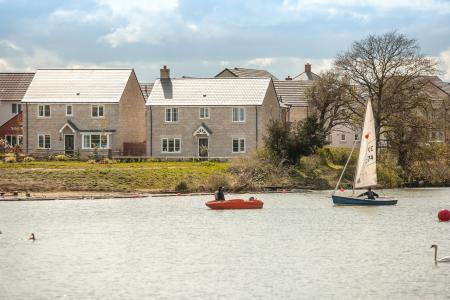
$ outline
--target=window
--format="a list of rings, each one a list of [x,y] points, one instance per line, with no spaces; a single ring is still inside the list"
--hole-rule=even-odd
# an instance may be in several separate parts
[[[239,108],[234,107],[232,110],[232,121],[235,122],[245,122],[245,108],[237,107]]]
[[[72,116],[73,114],[73,106],[71,105],[66,105],[66,116]]]
[[[22,105],[17,103],[13,103],[12,106],[12,114],[17,114],[21,112],[22,110]]]
[[[209,108],[205,107],[201,107],[199,112],[200,116],[200,119],[207,119],[211,118],[209,116]]]
[[[355,140],[358,140],[359,138],[359,134],[355,134],[354,137]]]
[[[109,135],[107,134],[84,134],[83,137],[83,143],[82,148],[85,149],[93,149],[97,148],[102,149],[109,149]]]
[[[22,145],[23,143],[23,136],[21,135],[6,135],[5,137],[7,144],[14,147],[14,146],[18,145]]]
[[[164,153],[180,153],[181,151],[181,139],[179,138],[165,138],[161,139],[161,152]]]
[[[233,138],[233,143],[232,152],[235,153],[244,153],[245,151],[245,139],[243,138]]]
[[[178,120],[178,108],[166,108],[165,113],[165,121],[168,122],[177,122]]]
[[[92,117],[95,118],[100,118],[104,117],[104,105],[92,105]]]
[[[49,118],[50,116],[50,105],[38,105],[38,117],[45,118]]]
[[[346,135],[345,134],[341,134],[341,141],[345,141],[346,139]]]
[[[39,134],[38,137],[38,148],[43,149],[50,149],[51,147],[51,139],[50,135],[43,134]]]

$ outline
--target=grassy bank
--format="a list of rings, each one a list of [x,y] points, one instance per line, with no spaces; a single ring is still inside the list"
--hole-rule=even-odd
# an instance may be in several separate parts
[[[300,162],[294,166],[282,163],[275,163],[264,154],[252,155],[234,159],[229,162],[163,162],[109,163],[105,164],[74,161],[39,161],[6,163],[0,160],[0,191],[60,192],[65,191],[116,192],[212,192],[220,186],[225,186],[228,191],[261,191],[271,189],[306,188],[317,189],[327,189],[334,188],[349,154],[349,149],[323,148],[316,154],[301,158]],[[404,182],[401,176],[402,171],[396,164],[396,159],[387,153],[381,153],[378,158],[378,180],[380,185],[386,188],[400,187]],[[428,180],[431,185],[447,185],[450,181],[449,169],[444,161],[436,170],[435,181]],[[351,186],[358,152],[355,150],[341,184],[347,188]],[[417,170],[432,170],[424,159]],[[428,178],[420,174],[424,178]]]

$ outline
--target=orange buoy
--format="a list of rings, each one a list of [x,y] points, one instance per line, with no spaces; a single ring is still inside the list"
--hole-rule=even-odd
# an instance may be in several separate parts
[[[443,209],[438,212],[438,217],[439,221],[444,222],[448,222],[450,219],[450,211],[447,209]]]

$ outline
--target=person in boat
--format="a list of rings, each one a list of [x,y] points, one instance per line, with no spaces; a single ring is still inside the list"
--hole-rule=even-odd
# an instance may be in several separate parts
[[[218,201],[223,201],[225,200],[224,191],[224,187],[219,187],[219,188],[215,193],[215,200]]]
[[[379,197],[379,195],[373,191],[372,192],[371,187],[369,187],[367,192],[363,193],[362,194],[358,195],[358,197],[367,196],[368,200],[369,199],[375,200],[375,197]]]
[[[33,240],[34,241],[35,240],[35,236],[34,233],[31,233],[28,239],[29,240]]]

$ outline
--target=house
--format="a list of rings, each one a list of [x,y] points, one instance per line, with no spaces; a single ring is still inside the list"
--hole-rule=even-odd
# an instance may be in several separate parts
[[[10,146],[14,146],[22,144],[23,135],[22,126],[23,128],[22,117],[22,106],[21,101],[35,73],[0,73],[0,139],[4,139]]]
[[[279,104],[271,77],[247,78],[232,77],[206,78],[184,78],[174,79],[170,78],[170,70],[165,67],[161,71],[161,78],[155,82],[147,101],[148,137],[148,147],[147,154],[156,157],[194,157],[227,158],[249,153],[263,146],[263,138],[266,132],[267,124],[272,120],[279,120],[286,107]]]
[[[37,155],[46,155],[56,153],[62,153],[84,157],[88,157],[94,153],[102,155],[145,155],[146,130],[145,125],[145,101],[134,71],[130,69],[39,69],[36,73],[22,101],[24,114],[24,148],[27,153]]]
[[[218,78],[229,77],[251,78],[261,77],[266,78],[271,78],[274,80],[278,80],[274,75],[269,72],[265,70],[252,69],[244,68],[239,68],[235,67],[230,69],[226,68],[220,72],[214,77]]]
[[[431,76],[426,78],[427,82],[426,89],[431,101],[431,105],[428,112],[428,117],[431,121],[430,136],[429,135],[430,142],[444,143],[445,142],[450,144],[450,83],[445,82],[436,76]]]

